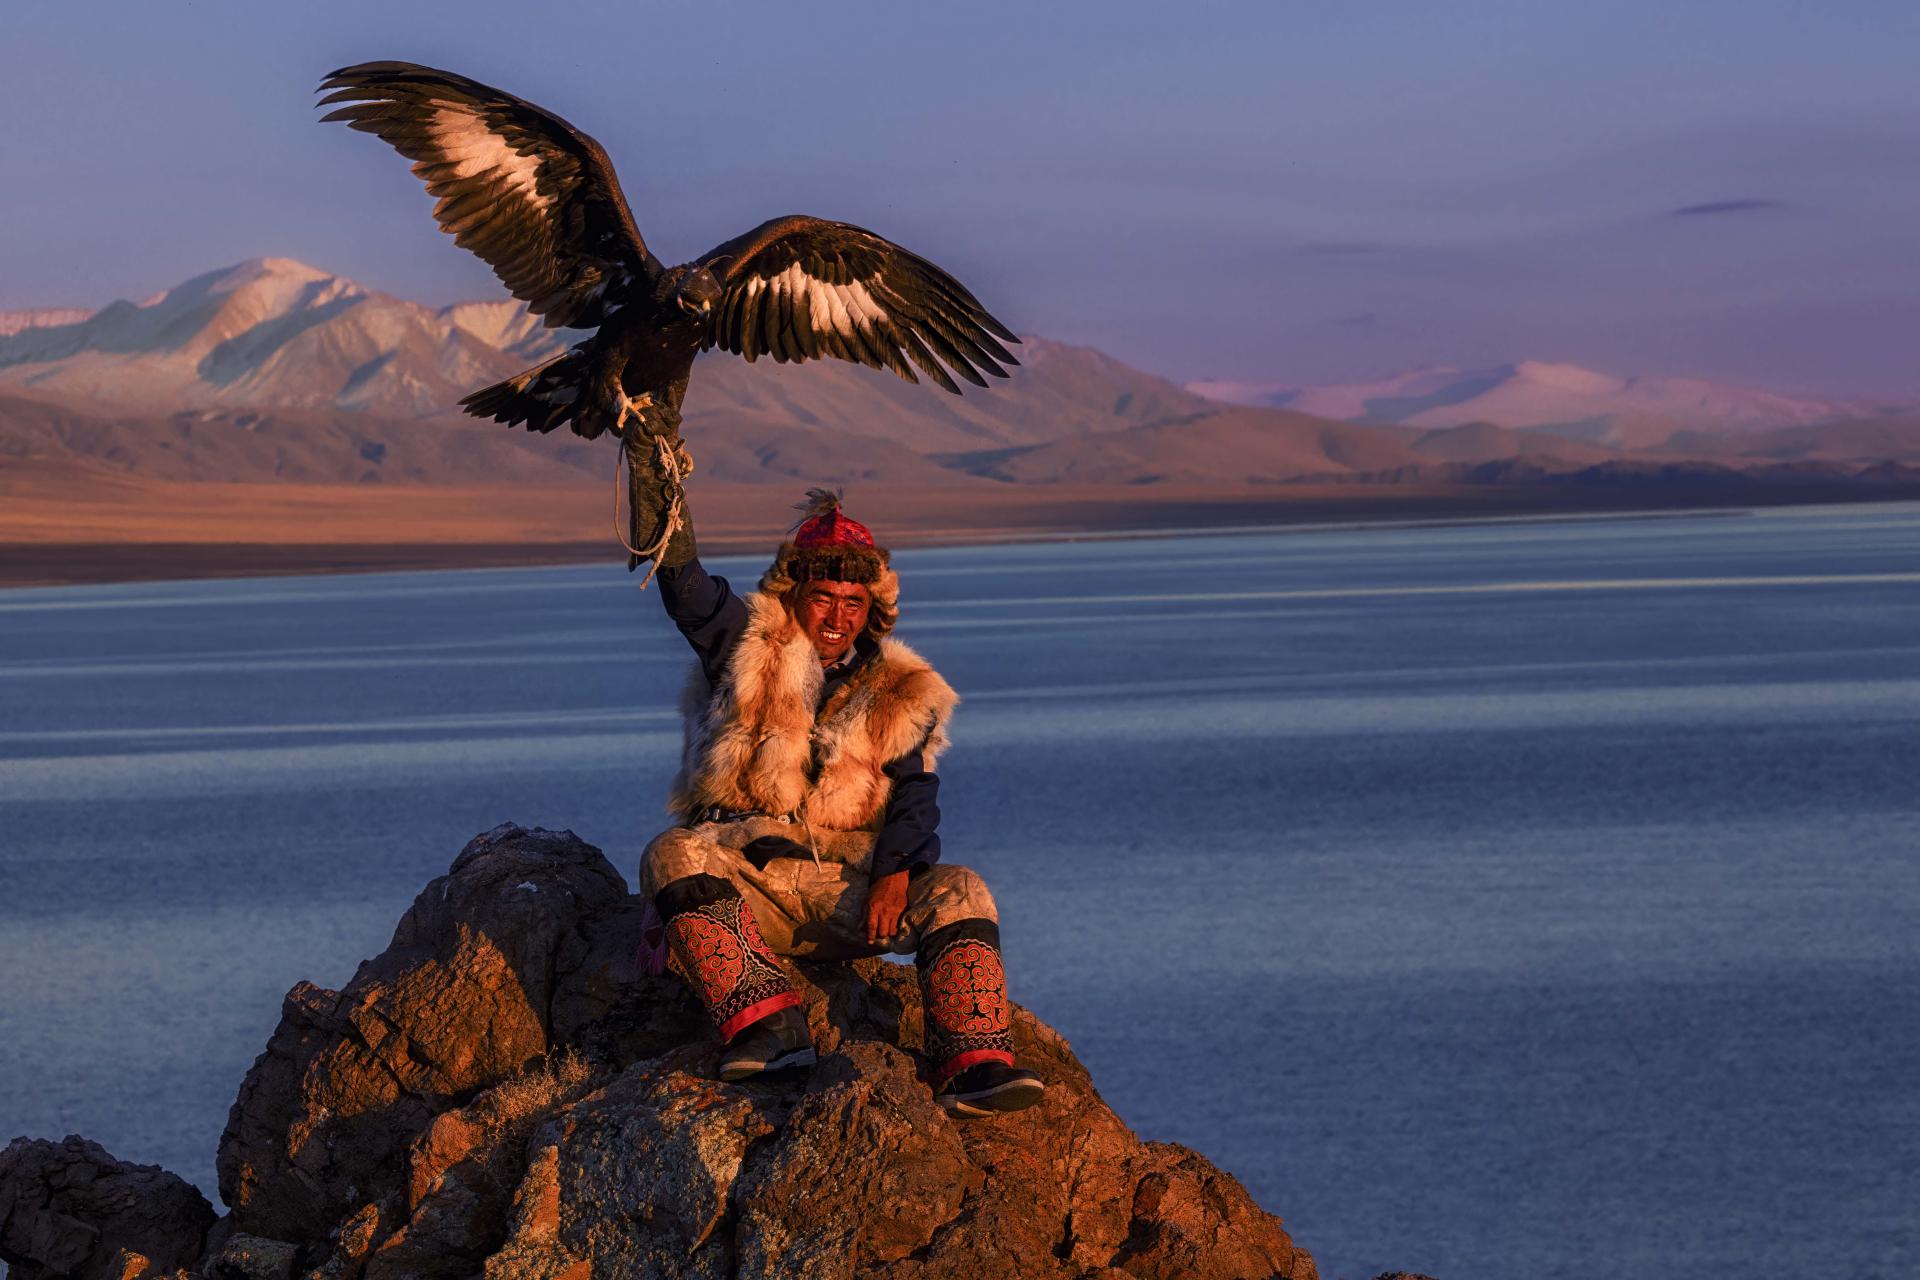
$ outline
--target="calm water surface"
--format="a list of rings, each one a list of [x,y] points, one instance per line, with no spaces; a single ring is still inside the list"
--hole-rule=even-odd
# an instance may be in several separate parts
[[[948,856],[985,872],[1002,903],[1015,994],[1070,1037],[1112,1103],[1146,1136],[1188,1142],[1241,1176],[1336,1278],[1405,1267],[1448,1277],[1682,1277],[1712,1272],[1907,1277],[1920,1267],[1920,506],[1881,506],[1714,517],[1467,526],[962,549],[902,554],[903,636],[928,654],[966,697],[942,775]],[[124,1158],[163,1163],[213,1190],[213,1149],[236,1088],[296,979],[339,985],[468,838],[502,820],[575,829],[628,872],[662,821],[686,651],[652,599],[612,567],[0,591],[0,1135],[87,1133]],[[747,579],[759,561],[714,565]]]

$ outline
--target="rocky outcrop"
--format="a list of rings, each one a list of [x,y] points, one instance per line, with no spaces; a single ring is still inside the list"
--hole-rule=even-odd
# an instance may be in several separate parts
[[[519,1073],[583,1031],[583,1022],[607,1010],[592,997],[632,984],[630,930],[616,930],[593,955],[593,926],[628,916],[626,883],[598,851],[569,835],[504,827],[470,842],[446,876],[432,882],[398,924],[391,943],[338,993],[301,982],[286,996],[280,1024],[243,1083],[219,1147],[217,1166],[221,1194],[242,1230],[268,1238],[296,1240],[322,1236],[365,1199],[365,1189],[403,1180],[411,1143],[441,1111]]]
[[[1104,1104],[1064,1040],[1022,1009],[1014,1015],[1017,1052],[1050,1083],[1042,1105],[1007,1117],[956,1123],[935,1105],[921,1075],[922,1012],[912,969],[878,960],[793,967],[821,1058],[805,1079],[729,1086],[713,1078],[717,1044],[679,980],[644,976],[633,963],[642,906],[599,852],[570,835],[505,826],[478,838],[416,899],[388,946],[337,993],[303,983],[288,995],[280,1025],[243,1083],[220,1145],[217,1170],[230,1215],[215,1228],[203,1200],[178,1239],[161,1242],[127,1214],[124,1195],[55,1201],[47,1158],[15,1159],[15,1152],[75,1149],[120,1180],[132,1176],[93,1144],[15,1144],[0,1167],[0,1252],[23,1277],[160,1275],[189,1264],[202,1276],[302,1276],[330,1280],[487,1276],[488,1280],[586,1280],[591,1276],[768,1277],[927,1280],[1027,1277],[1309,1279],[1314,1263],[1233,1179],[1186,1148],[1140,1141]],[[136,1170],[152,1184],[133,1200],[149,1210],[187,1187],[157,1170]],[[84,1229],[85,1243],[58,1245],[33,1215],[56,1211]]]
[[[98,1144],[71,1135],[60,1143],[17,1139],[0,1152],[0,1258],[8,1261],[11,1280],[75,1277],[79,1280],[120,1280],[167,1272],[197,1261],[217,1215],[198,1189],[160,1168],[117,1161]]]

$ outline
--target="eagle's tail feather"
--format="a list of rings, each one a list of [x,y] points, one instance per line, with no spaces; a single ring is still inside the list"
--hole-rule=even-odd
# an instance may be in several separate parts
[[[601,433],[597,426],[589,431],[584,421],[574,417],[584,389],[581,384],[586,362],[571,351],[464,397],[460,403],[466,414],[511,425],[525,424],[528,430],[546,433],[572,422],[577,433],[590,438]]]

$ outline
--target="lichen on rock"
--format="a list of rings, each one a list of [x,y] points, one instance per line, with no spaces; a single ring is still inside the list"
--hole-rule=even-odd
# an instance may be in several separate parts
[[[162,1241],[104,1203],[62,1201],[58,1210],[86,1228],[86,1248],[33,1256],[18,1240],[51,1207],[42,1163],[0,1157],[0,1252],[23,1280],[72,1275],[242,1274],[239,1261],[317,1280],[487,1276],[487,1280],[582,1280],[595,1276],[892,1280],[1125,1276],[1145,1280],[1310,1280],[1314,1263],[1232,1178],[1184,1147],[1140,1141],[1104,1103],[1065,1041],[1023,1009],[1014,1011],[1016,1050],[1050,1085],[1040,1106],[1008,1116],[957,1123],[936,1106],[922,1077],[920,997],[911,968],[878,960],[791,966],[821,1057],[806,1076],[781,1082],[724,1084],[714,1078],[717,1046],[698,1007],[676,978],[643,975],[633,961],[644,906],[600,852],[571,835],[506,825],[475,839],[404,915],[389,946],[337,993],[302,983],[287,996],[280,1025],[241,1086],[218,1151],[219,1184],[231,1212],[216,1228],[203,1198],[178,1237]],[[192,1187],[140,1182],[154,1206]],[[90,1167],[130,1170],[88,1143]]]

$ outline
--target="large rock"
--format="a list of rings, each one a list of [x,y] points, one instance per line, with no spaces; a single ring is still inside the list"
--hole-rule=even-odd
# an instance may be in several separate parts
[[[594,993],[619,984],[590,969],[619,966],[619,946],[592,948],[592,927],[629,911],[626,883],[597,850],[573,836],[506,825],[471,841],[445,876],[430,882],[399,923],[388,950],[364,964],[341,992],[301,983],[287,995],[279,1025],[243,1083],[220,1142],[217,1164],[220,1191],[241,1231],[283,1241],[321,1236],[369,1198],[369,1189],[396,1182],[410,1142],[436,1116],[543,1058],[553,1047],[556,1010],[578,1035],[595,1012]]]
[[[118,1161],[98,1144],[71,1135],[61,1142],[15,1139],[0,1155],[0,1257],[9,1263],[11,1280],[75,1277],[79,1280],[124,1280],[169,1272],[198,1260],[217,1215],[198,1189],[160,1168]]]
[[[922,1079],[918,985],[907,967],[870,959],[849,965],[799,966],[797,972],[822,1059],[806,1080],[782,1084],[726,1085],[713,1080],[714,1046],[691,1046],[626,1065],[588,1094],[554,1109],[522,1148],[524,1171],[503,1237],[483,1268],[488,1280],[534,1280],[605,1275],[813,1280],[975,1280],[979,1277],[1151,1277],[1157,1280],[1314,1276],[1313,1262],[1233,1180],[1184,1147],[1143,1143],[1103,1104],[1065,1042],[1023,1010],[1015,1013],[1017,1051],[1051,1083],[1045,1102],[1030,1112],[956,1123],[937,1107]]]
[[[409,910],[390,945],[337,994],[302,984],[289,996],[281,1025],[243,1085],[220,1148],[219,1177],[231,1209],[197,1275],[356,1280],[484,1276],[491,1280],[587,1280],[595,1276],[915,1280],[1039,1277],[1159,1280],[1310,1280],[1314,1263],[1233,1179],[1183,1147],[1141,1142],[1103,1103],[1065,1041],[1022,1009],[1013,1015],[1017,1052],[1050,1083],[1044,1103],[1014,1115],[958,1123],[937,1108],[922,1077],[923,1015],[912,968],[878,960],[792,967],[821,1056],[804,1079],[731,1085],[715,1080],[717,1044],[679,980],[641,976],[632,965],[642,906],[598,852],[568,834],[503,827],[475,840]],[[142,1274],[72,1269],[132,1248],[117,1222],[78,1213],[89,1242],[23,1276]],[[0,1208],[14,1203],[34,1180],[0,1176]],[[23,1258],[9,1239],[0,1255]]]

